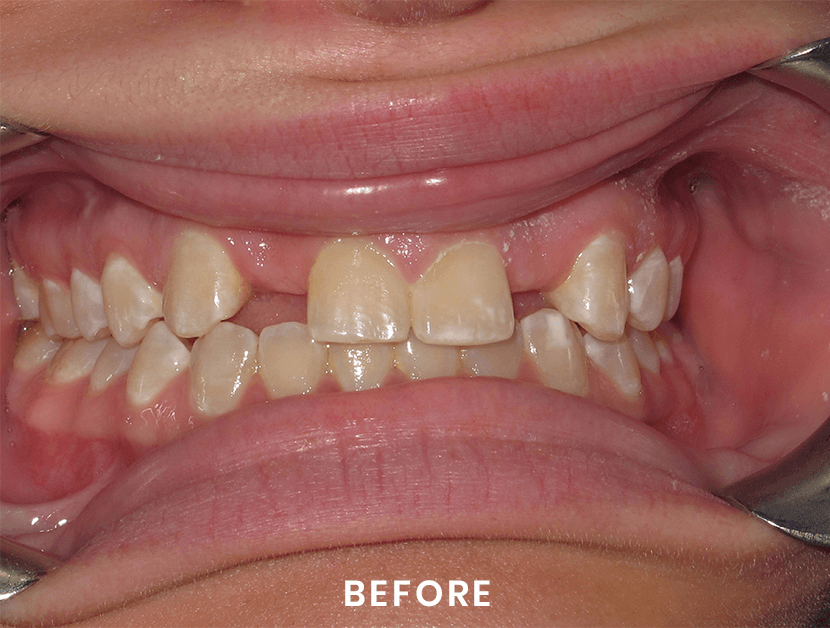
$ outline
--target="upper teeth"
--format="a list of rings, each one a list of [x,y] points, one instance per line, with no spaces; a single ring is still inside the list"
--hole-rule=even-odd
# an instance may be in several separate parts
[[[588,392],[588,359],[626,397],[640,392],[639,364],[653,372],[659,371],[660,357],[647,333],[673,315],[679,301],[683,266],[678,256],[669,263],[660,248],[653,249],[627,278],[625,245],[618,234],[599,234],[577,257],[566,281],[542,294],[554,308],[542,309],[516,322],[505,268],[500,253],[488,243],[466,242],[447,248],[414,284],[409,285],[393,262],[367,239],[340,239],[322,251],[310,271],[308,297],[308,324],[286,323],[265,328],[259,337],[250,330],[228,322],[245,303],[251,290],[220,243],[202,232],[189,231],[176,240],[163,295],[124,257],[112,253],[105,262],[100,283],[75,268],[68,287],[48,278],[38,286],[19,265],[13,264],[13,288],[23,317],[41,319],[20,338],[14,367],[30,371],[51,361],[49,380],[58,383],[90,375],[90,392],[98,393],[127,371],[127,396],[134,406],[146,407],[184,370],[190,368],[191,406],[210,417],[234,409],[257,372],[271,398],[314,391],[328,369],[344,391],[381,386],[395,365],[409,380],[462,374],[516,378],[524,355],[545,385],[584,397]],[[182,338],[197,338],[192,352]],[[584,339],[575,322],[588,332]]]

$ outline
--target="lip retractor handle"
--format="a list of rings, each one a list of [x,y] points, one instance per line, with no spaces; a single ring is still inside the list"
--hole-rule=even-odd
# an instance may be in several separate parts
[[[7,538],[0,536],[0,602],[8,599],[21,592],[36,583],[47,573],[61,565],[62,561],[55,557],[34,548],[29,547]]]
[[[722,491],[721,496],[732,504],[756,516],[791,536],[812,545],[830,547],[830,418],[827,419],[811,437],[778,463],[730,486]]]
[[[47,140],[50,136],[41,132],[8,120],[0,118],[0,157],[27,147]]]

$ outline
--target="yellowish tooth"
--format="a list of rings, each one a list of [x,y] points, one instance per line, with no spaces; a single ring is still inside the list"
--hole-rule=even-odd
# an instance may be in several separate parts
[[[161,294],[155,290],[129,261],[117,254],[110,254],[103,268],[101,284],[106,317],[113,337],[122,347],[130,347],[138,344],[144,337],[153,322],[163,316]]]
[[[195,231],[186,231],[174,243],[172,261],[163,291],[163,308],[165,320],[171,330],[181,338],[191,338],[203,336],[219,322],[235,315],[246,301],[250,292],[249,286],[239,273],[230,257],[221,244],[209,235]]]
[[[513,336],[507,340],[496,343],[474,347],[466,347],[461,349],[461,358],[465,372],[470,375],[484,377],[497,377],[509,379],[514,379],[518,374],[522,356],[523,345],[521,330],[521,324],[517,322]]]
[[[128,371],[138,350],[138,346],[126,348],[122,347],[115,339],[108,339],[104,348],[97,360],[91,375],[89,388],[92,393],[99,393],[106,389],[117,379]]]
[[[292,395],[306,394],[314,391],[325,373],[327,357],[326,346],[313,340],[306,325],[296,322],[288,322],[267,327],[260,334],[257,356],[259,367],[259,373],[268,391],[271,398],[280,398]]]
[[[60,339],[47,335],[41,324],[35,324],[23,331],[16,346],[13,364],[14,368],[27,371],[37,369],[49,363],[61,345]]]
[[[666,320],[670,319],[676,314],[679,304],[681,296],[684,269],[681,257],[677,255],[669,264],[669,276],[670,274],[668,296],[665,315]]]
[[[45,306],[45,303],[41,302],[39,308],[39,320],[43,331],[46,336],[57,339],[60,343],[60,337],[55,330]]]
[[[126,389],[128,399],[133,406],[141,408],[149,404],[183,371],[190,365],[190,352],[180,339],[171,332],[164,321],[157,321],[150,328],[139,346],[133,362],[128,371]]]
[[[199,338],[194,344],[191,359],[190,384],[190,396],[193,403],[203,414],[212,417],[227,413],[238,406],[256,370],[256,360],[258,339],[256,334],[251,330],[233,323],[221,322],[203,337]]]
[[[652,331],[662,322],[666,307],[669,290],[669,265],[662,250],[658,247],[646,256],[628,280],[630,304],[628,319],[628,325],[642,331]]]
[[[411,333],[407,340],[395,345],[395,363],[398,369],[411,380],[418,380],[454,376],[458,370],[459,362],[459,351],[457,347],[425,344],[418,339]]]
[[[345,239],[332,244],[322,251],[312,267],[309,278],[307,320],[311,335],[318,342],[352,343],[397,342],[406,339],[410,325],[410,314],[408,288],[400,272],[389,259],[369,242],[361,239]]]
[[[554,290],[543,294],[547,301],[568,318],[578,323],[595,337],[607,340],[615,340],[623,334],[628,312],[628,292],[627,288],[625,246],[617,235],[601,234],[589,244],[578,256],[568,277],[563,284]]]
[[[655,374],[659,374],[660,368],[660,358],[656,346],[648,333],[638,330],[632,327],[628,327],[626,331],[626,336],[641,366],[647,370]]]
[[[106,345],[107,340],[99,340],[92,342],[80,338],[75,340],[66,340],[53,358],[47,371],[47,381],[53,384],[65,384],[90,375],[98,358]]]
[[[575,325],[562,314],[555,309],[542,309],[522,319],[520,326],[525,354],[535,365],[540,378],[545,386],[567,393],[583,397],[588,393],[588,376],[586,356],[581,335]]]
[[[51,280],[46,279],[42,284],[39,299],[41,308],[45,307],[49,322],[58,336],[70,339],[80,338],[81,334],[75,322],[72,309],[71,294],[69,289]],[[45,318],[41,314],[41,319]]]
[[[385,343],[374,344],[329,344],[329,365],[342,390],[347,391],[358,391],[380,387],[384,382],[393,367],[394,357],[394,345]]]
[[[12,284],[15,297],[19,310],[19,318],[26,320],[34,320],[39,318],[39,289],[38,284],[27,275],[23,268],[19,266],[16,261],[12,261]]]
[[[104,305],[102,288],[98,283],[78,269],[73,269],[70,280],[70,289],[74,319],[81,334],[88,341],[99,339],[110,335],[108,327]]]
[[[589,360],[614,383],[618,390],[626,397],[633,398],[642,392],[641,378],[637,358],[628,340],[624,337],[616,341],[608,342],[600,340],[588,334],[584,338],[585,350]]]
[[[513,304],[503,261],[498,251],[491,244],[476,242],[460,243],[444,251],[421,278],[412,287],[412,326],[417,339],[429,344],[461,346],[490,344],[510,338],[514,330]]]

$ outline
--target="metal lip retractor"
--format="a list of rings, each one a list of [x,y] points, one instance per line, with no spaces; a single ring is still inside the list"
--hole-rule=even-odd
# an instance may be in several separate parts
[[[55,557],[33,548],[24,545],[5,537],[0,537],[0,602],[8,599],[21,592],[37,582],[47,573],[61,565],[62,561]]]
[[[11,153],[47,140],[51,136],[45,133],[18,123],[0,117],[0,157],[5,156]]]

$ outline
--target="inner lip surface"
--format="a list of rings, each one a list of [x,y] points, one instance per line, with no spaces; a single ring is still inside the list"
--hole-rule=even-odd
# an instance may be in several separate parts
[[[688,449],[644,426],[632,428],[630,420],[607,409],[591,410],[592,416],[584,416],[585,410],[578,402],[559,394],[524,390],[524,384],[462,381],[427,382],[364,393],[357,393],[348,400],[342,396],[295,399],[243,409],[227,417],[220,418],[212,428],[196,431],[169,445],[169,451],[152,452],[101,494],[80,517],[78,527],[68,532],[60,541],[64,553],[73,554],[73,563],[65,575],[55,575],[64,591],[73,591],[72,576],[89,567],[98,555],[105,555],[115,547],[128,547],[140,537],[149,545],[166,543],[172,538],[182,540],[177,519],[169,529],[156,529],[151,516],[141,511],[145,506],[152,515],[153,500],[169,499],[172,511],[199,502],[204,478],[239,475],[228,483],[229,489],[236,484],[256,487],[251,496],[274,490],[274,482],[280,479],[279,474],[269,475],[266,462],[284,455],[286,460],[305,451],[319,454],[322,461],[343,452],[328,444],[361,422],[362,432],[357,430],[355,450],[367,444],[359,440],[373,429],[366,429],[368,418],[375,418],[376,409],[391,403],[392,399],[408,399],[409,408],[418,408],[420,403],[427,406],[412,414],[425,417],[419,425],[421,432],[404,417],[393,419],[387,411],[391,426],[381,427],[374,435],[377,447],[384,447],[407,460],[407,448],[418,442],[429,444],[431,437],[446,439],[447,435],[459,437],[459,448],[467,448],[459,453],[459,468],[478,456],[482,468],[498,471],[498,456],[507,455],[503,449],[515,441],[522,443],[537,438],[549,428],[538,423],[543,407],[555,408],[560,420],[543,439],[553,449],[559,437],[568,444],[567,451],[562,453],[563,467],[575,467],[591,458],[590,450],[598,443],[586,443],[587,454],[574,445],[575,433],[585,438],[589,431],[583,425],[569,432],[566,426],[568,420],[590,420],[619,431],[621,441],[629,439],[631,451],[648,458],[653,467],[665,471],[665,475],[655,474],[653,468],[646,471],[637,468],[637,460],[619,460],[619,452],[606,452],[598,455],[602,463],[595,467],[587,466],[584,486],[579,480],[571,485],[572,494],[544,493],[525,495],[526,503],[519,496],[512,505],[526,515],[542,504],[541,511],[554,502],[558,504],[584,502],[591,482],[599,479],[589,475],[606,465],[604,471],[610,473],[619,467],[624,469],[629,479],[642,473],[642,490],[652,490],[664,499],[673,494],[681,504],[687,498],[707,514],[706,524],[720,530],[723,539],[732,542],[731,526],[738,516],[701,489],[711,489],[712,478],[703,478],[699,471],[703,458],[697,448]],[[758,181],[752,168],[745,165],[751,152],[728,133],[719,135],[714,128],[701,130],[693,126],[689,137],[678,143],[679,137],[669,133],[667,138],[648,144],[648,150],[632,150],[632,156],[620,161],[615,155],[602,162],[589,176],[576,176],[571,185],[527,201],[530,205],[518,204],[525,213],[529,206],[541,203],[548,204],[559,195],[572,193],[578,188],[588,187],[588,181],[609,176],[610,170],[619,170],[623,164],[633,166],[631,181],[637,182],[636,170],[641,167],[632,164],[643,159],[661,163],[660,176],[656,177],[658,191],[665,195],[661,200],[674,203],[692,203],[692,196],[680,193],[683,186],[692,183],[700,190],[709,191],[704,201],[729,205],[735,194],[727,188],[733,184],[735,190],[743,191],[748,189],[717,174],[718,170],[731,173],[742,172],[749,181]],[[428,398],[462,396],[469,393],[482,395],[503,393],[501,400],[489,399],[495,407],[504,404],[506,414],[510,407],[506,400],[527,395],[538,403],[537,410],[516,431],[528,430],[532,434],[510,434],[511,428],[499,423],[469,422],[469,417],[461,419],[456,415],[438,413],[424,401]],[[248,523],[248,538],[243,540],[233,535],[237,550],[224,557],[229,565],[269,553],[290,552],[323,546],[336,546],[343,543],[343,537],[335,533],[311,541],[309,530],[302,530],[302,523],[310,517],[298,507],[293,521],[289,512],[285,512],[285,524],[292,532],[285,535],[278,544],[272,539],[263,545],[255,542],[265,523],[257,520],[253,513]],[[711,328],[703,316],[694,316],[697,303],[704,300],[695,296],[704,293],[707,274],[712,272],[711,265],[701,262],[690,267],[690,287],[685,294],[680,318],[684,333],[690,329],[698,349],[706,350],[708,374],[714,373],[729,380],[738,368],[727,360],[712,359],[717,353],[714,342],[708,346],[700,340]],[[764,170],[765,174],[770,170],[781,179],[803,177],[810,181],[827,181],[827,174],[820,164],[830,162],[814,158],[816,154],[822,154],[821,139],[826,136],[826,128],[816,130],[805,144],[811,149],[787,151],[784,167],[778,162],[781,155],[772,150],[759,158],[752,154],[752,167]],[[768,399],[764,408],[766,426],[783,427],[775,424],[776,418],[789,411],[797,428],[788,436],[789,440],[750,454],[764,461],[776,459],[811,432],[822,416],[814,408],[785,399]],[[741,100],[741,106],[747,111],[746,120],[750,120],[777,98],[781,111],[798,110],[803,117],[815,111],[802,103],[792,104],[790,95],[765,87],[756,91],[757,103],[748,98]],[[566,513],[560,521],[562,539],[571,542],[613,542],[615,537],[609,521],[598,523],[596,529],[590,532],[569,530]],[[95,171],[94,156],[68,143],[55,145],[54,152],[63,157],[72,169],[91,171],[95,177],[102,171]],[[263,451],[243,447],[246,437],[271,431],[267,424],[271,415],[278,412],[288,420],[288,427],[281,426],[282,437],[262,443]],[[803,250],[785,249],[792,242],[783,240],[774,242],[773,252],[788,260],[795,258],[802,268],[825,261],[809,245]],[[183,460],[196,457],[201,448],[212,448],[225,456],[215,468],[182,470],[175,459],[178,455]],[[429,527],[409,529],[394,523],[382,531],[380,540],[427,538],[439,533]],[[348,511],[360,502],[360,498],[349,504],[334,505],[328,513],[331,529],[346,521],[361,522],[359,509]],[[9,195],[4,195],[4,208],[12,201],[11,196],[25,194],[29,185],[34,188],[38,185],[36,176],[26,175],[3,183]],[[418,478],[379,478],[380,465],[375,469],[376,490],[385,496],[387,486],[395,486],[395,481],[400,481],[405,487],[418,485]],[[491,534],[494,528],[484,523],[476,529],[477,522],[458,524],[458,537],[470,537]],[[758,528],[746,542],[772,548],[777,540],[765,529]],[[113,523],[118,518],[106,511],[117,503],[116,513],[131,513],[135,527],[120,529]],[[744,235],[751,234],[752,221],[733,215],[730,220],[736,231]],[[353,543],[378,541],[377,529],[366,538],[361,538],[354,525],[345,536]],[[706,223],[701,228],[704,237],[699,248],[716,252],[723,243],[704,236],[708,233]],[[503,534],[522,536],[518,522],[505,519],[499,524]],[[681,442],[692,437],[683,433],[682,420],[666,430]],[[481,487],[471,480],[468,496],[471,502],[459,510],[468,514],[473,501],[481,497],[474,491]],[[643,534],[644,523],[635,517],[623,528],[635,534]],[[315,407],[319,415],[316,428],[307,434],[306,420]],[[501,205],[488,220],[494,222],[512,219]],[[611,507],[611,501],[592,495],[597,500],[594,504],[595,514]],[[265,504],[269,508],[277,508],[292,496],[274,492],[274,503]],[[352,470],[356,473],[365,471],[370,460],[357,457]],[[354,415],[339,415],[329,408],[339,407],[346,403],[355,411]],[[294,480],[294,486],[312,486],[316,478],[310,476]],[[368,231],[383,231],[388,225],[369,222],[362,229]],[[694,207],[712,221],[720,219],[710,205],[706,205],[711,211]],[[383,507],[396,508],[408,507],[418,511],[419,504],[387,503]],[[492,478],[493,504],[500,496],[498,478]],[[448,498],[445,523],[452,526],[452,502]],[[201,568],[203,557],[196,555],[190,567],[197,572]],[[772,132],[767,140],[760,143],[771,149],[778,144]],[[32,155],[32,161],[46,164],[52,155]],[[217,529],[206,524],[202,530],[205,538],[216,534]],[[532,469],[526,477],[546,478],[544,471]],[[744,401],[754,399],[758,391],[751,388],[744,393]],[[471,224],[457,217],[454,227],[469,228]],[[195,218],[196,214],[173,207],[171,211]],[[485,435],[480,442],[474,442],[472,430]],[[164,200],[153,198],[153,203],[169,209]],[[295,435],[301,433],[310,440],[301,444]],[[11,326],[4,328],[4,338],[12,337]],[[8,171],[14,173],[16,168],[24,170],[22,165],[11,164]],[[773,211],[775,218],[785,225],[786,218]],[[636,488],[629,497],[633,502],[639,498]],[[478,211],[467,207],[458,216]],[[799,115],[793,115],[793,127],[798,127]],[[334,464],[333,469],[342,473],[343,464]],[[763,251],[767,243],[752,242]],[[397,450],[389,443],[396,436]],[[525,400],[523,404],[515,403],[528,408],[533,405]],[[135,502],[120,497],[128,493]],[[89,531],[103,530],[99,537]],[[695,522],[691,522],[687,528],[689,535]],[[493,460],[481,463],[489,454]],[[813,313],[822,312],[820,303]],[[778,371],[770,370],[769,377],[776,375]],[[320,443],[318,449],[307,442]],[[717,440],[723,436],[713,435],[708,437]],[[245,477],[246,468],[254,474]],[[209,211],[204,220],[211,222]],[[136,573],[136,585],[142,574]],[[706,384],[716,386],[711,378]],[[372,495],[368,493],[360,497],[366,499]],[[240,448],[235,452],[231,451],[231,446]],[[465,468],[472,478],[475,473]],[[198,514],[193,519],[204,521]],[[539,495],[547,495],[548,503]],[[551,471],[554,476],[562,469]],[[727,388],[729,393],[734,393],[734,388]],[[441,452],[442,457],[453,452]],[[420,463],[430,458],[424,455]],[[137,489],[128,492],[124,487]],[[741,129],[740,124],[730,130]],[[805,217],[805,224],[812,224]],[[815,285],[822,285],[817,278]],[[367,490],[367,483],[360,488]],[[726,405],[735,399],[729,398]],[[765,96],[773,100],[764,101]]]

